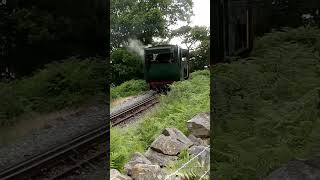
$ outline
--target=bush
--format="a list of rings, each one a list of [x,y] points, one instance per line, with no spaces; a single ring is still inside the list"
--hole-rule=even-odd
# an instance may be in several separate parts
[[[64,61],[63,63],[52,63],[47,65],[43,70],[36,72],[33,76],[5,84],[0,84],[0,124],[7,122],[11,119],[27,112],[48,112],[66,107],[77,105],[85,102],[93,97],[104,93],[106,89],[107,69],[106,63],[99,59],[93,58],[81,60],[74,57]]]
[[[141,120],[141,122],[133,126],[126,128],[112,128],[110,141],[111,147],[110,151],[111,153],[111,168],[115,168],[121,170],[126,162],[130,159],[132,154],[138,151],[140,152],[145,150],[152,142],[165,128],[172,127],[178,128],[185,133],[187,132],[186,121],[190,119],[197,114],[201,112],[209,112],[209,71],[202,71],[200,72],[195,72],[190,80],[182,81],[174,83],[171,87],[171,91],[165,96],[161,97],[159,105],[157,109]]]
[[[319,29],[300,28],[282,32],[277,32],[266,35],[258,40],[251,57],[231,64],[221,64],[213,68],[212,77],[214,101],[212,105],[214,112],[215,125],[212,130],[214,138],[213,145],[213,162],[211,166],[217,179],[237,179],[241,180],[260,179],[291,159],[306,157],[320,151],[318,143],[320,139],[320,122],[318,106],[320,102],[319,92],[320,88],[320,58],[315,45],[319,43]]]
[[[132,79],[142,79],[143,77],[143,60],[138,55],[131,53],[125,49],[124,48],[120,48],[111,53],[111,72],[112,78],[111,82],[116,85],[118,85],[126,81],[128,81]]]
[[[116,98],[120,98],[137,95],[140,93],[149,89],[147,83],[143,80],[129,80],[131,81],[127,81],[118,86],[114,87],[111,88],[111,100],[118,99]]]

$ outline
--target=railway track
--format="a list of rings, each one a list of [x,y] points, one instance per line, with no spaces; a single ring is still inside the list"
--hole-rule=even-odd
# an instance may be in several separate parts
[[[6,169],[0,173],[0,180],[26,180],[30,179],[34,180],[38,179],[45,180],[45,179],[52,180],[57,180],[79,175],[81,169],[94,169],[98,161],[102,159],[106,159],[109,151],[108,149],[106,140],[109,136],[109,132],[110,126],[108,122],[106,125],[104,125],[81,135],[64,144],[58,146],[52,149]],[[145,110],[157,103],[157,95],[153,94],[152,96],[122,111],[110,115],[111,126],[116,126],[125,122],[132,117]]]

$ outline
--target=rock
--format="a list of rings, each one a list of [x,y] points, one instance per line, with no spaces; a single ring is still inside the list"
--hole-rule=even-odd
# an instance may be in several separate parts
[[[201,139],[205,142],[206,146],[208,146],[212,143],[210,143],[210,138],[203,138],[205,139]]]
[[[145,157],[149,159],[153,164],[156,164],[162,167],[167,165],[169,162],[177,160],[179,158],[176,156],[171,156],[165,155],[161,153],[159,153],[155,151],[150,148],[149,148],[145,154]]]
[[[128,176],[121,174],[118,170],[114,169],[111,169],[110,172],[110,180],[131,180],[133,179]]]
[[[166,174],[161,168],[159,165],[141,164],[137,164],[133,166],[132,171],[132,178],[135,180],[161,180],[165,179],[166,175]]]
[[[166,128],[163,132],[162,134],[166,135],[164,136],[169,136],[175,139],[184,144],[185,144],[186,147],[189,147],[193,145],[194,143],[183,134],[182,132],[175,128]]]
[[[124,171],[125,171],[127,175],[131,176],[131,171],[134,165],[139,164],[152,164],[151,161],[150,161],[142,154],[138,152],[134,153],[132,158],[131,161],[128,162],[124,167]]]
[[[210,137],[210,117],[209,113],[200,113],[187,122],[187,126],[190,132],[196,137],[202,138],[206,138]]]
[[[198,157],[199,162],[204,165],[207,166],[210,164],[210,148],[204,147],[206,146],[193,146],[192,147],[188,149],[189,154],[196,156],[197,155],[200,153],[201,153]]]
[[[195,137],[194,135],[190,134],[188,137],[188,139],[192,142],[193,142],[194,145],[199,145],[197,146],[201,145],[204,146],[208,145],[206,141],[205,141],[200,138]]]
[[[154,150],[160,153],[167,155],[173,156],[178,155],[179,152],[184,149],[186,149],[189,147],[175,139],[170,136],[164,136],[162,133],[151,145],[150,147]]]
[[[305,163],[318,169],[320,169],[320,154],[319,154],[314,157],[310,159],[306,160],[305,159]]]
[[[267,177],[263,180],[319,180],[320,178],[320,157],[318,154],[318,156],[312,159],[308,160],[293,160],[291,161],[286,165],[274,171]]]

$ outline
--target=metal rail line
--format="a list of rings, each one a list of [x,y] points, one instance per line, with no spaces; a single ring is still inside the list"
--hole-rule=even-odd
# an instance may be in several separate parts
[[[93,166],[91,163],[103,157],[106,157],[108,151],[107,147],[98,147],[105,142],[109,135],[110,126],[106,123],[103,127],[99,127],[75,138],[68,142],[58,146],[48,151],[38,155],[0,172],[0,180],[23,180],[41,176],[41,179],[48,179],[53,180],[60,179],[67,176],[75,170],[80,169],[86,165]],[[154,93],[152,96],[130,107],[123,111],[118,112],[111,115],[110,119],[113,126],[123,123],[127,120],[157,103],[157,97]],[[58,173],[51,172],[52,175],[48,175],[51,169],[53,169],[57,166],[61,166],[61,164],[66,165],[62,170],[57,169]],[[74,155],[80,155],[80,159],[74,158]],[[81,154],[85,154],[85,157]]]

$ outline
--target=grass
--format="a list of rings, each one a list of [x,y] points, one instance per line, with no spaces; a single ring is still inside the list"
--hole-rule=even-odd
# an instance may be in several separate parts
[[[111,147],[110,151],[111,167],[122,171],[124,166],[130,159],[134,152],[144,152],[152,142],[165,128],[174,127],[179,129],[183,132],[187,134],[186,121],[190,119],[197,114],[201,112],[209,112],[209,71],[199,71],[192,73],[189,80],[174,83],[171,87],[171,91],[165,96],[161,97],[159,106],[155,110],[150,113],[138,123],[133,126],[122,128],[112,128],[110,141]]]
[[[307,27],[289,30],[285,32],[278,32],[272,33],[258,39],[251,57],[229,64],[222,64],[215,66],[211,74],[213,86],[214,98],[212,105],[214,112],[214,126],[212,131],[214,138],[213,144],[212,167],[216,179],[235,180],[243,180],[260,179],[266,176],[272,171],[294,158],[305,158],[320,152],[319,142],[320,138],[320,113],[319,109],[320,99],[320,61],[319,52],[320,36],[320,29]]]
[[[43,69],[35,73],[32,77],[28,77],[8,83],[0,83],[0,125],[12,124],[17,117],[33,112],[38,113],[46,113],[62,109],[66,107],[77,106],[82,104],[95,97],[104,95],[107,76],[107,67],[104,61],[94,58],[82,60],[74,57],[68,59],[63,62],[59,63],[58,62],[49,64]]]
[[[111,102],[115,101],[119,99],[140,94],[140,93],[148,90],[149,89],[147,83],[143,80],[129,80],[131,81],[127,81],[119,85],[120,86],[111,87],[110,91],[111,97]]]

